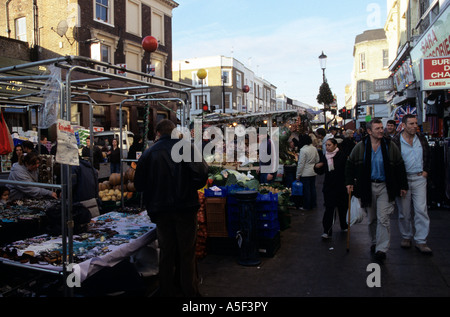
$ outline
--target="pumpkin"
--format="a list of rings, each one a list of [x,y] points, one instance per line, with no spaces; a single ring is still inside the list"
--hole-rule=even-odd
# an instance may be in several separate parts
[[[133,182],[129,182],[127,186],[128,191],[130,192],[134,192],[135,190],[134,184]]]
[[[134,182],[134,178],[136,170],[132,168],[129,168],[125,173],[126,179],[129,181]]]
[[[110,185],[114,186],[120,184],[121,180],[121,176],[120,173],[112,173],[110,176],[109,181]]]
[[[110,184],[108,180],[104,181],[103,183],[105,186],[104,190],[105,189],[109,189],[110,188]]]
[[[127,193],[127,198],[130,199],[133,197],[133,193],[134,192],[130,191],[128,192]]]

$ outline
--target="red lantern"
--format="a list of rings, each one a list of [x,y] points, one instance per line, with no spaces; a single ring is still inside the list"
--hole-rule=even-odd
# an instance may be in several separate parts
[[[158,46],[158,42],[156,38],[152,36],[147,36],[142,40],[142,44],[141,42],[143,49],[147,52],[151,52],[149,53],[156,51],[156,50]]]
[[[242,87],[244,93],[248,93],[250,89],[251,88],[247,85],[244,85],[243,88]]]

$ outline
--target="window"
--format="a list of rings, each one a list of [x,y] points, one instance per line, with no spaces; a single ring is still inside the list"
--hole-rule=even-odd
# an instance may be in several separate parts
[[[95,20],[100,21],[111,24],[113,24],[112,17],[112,9],[113,1],[107,0],[93,0],[95,1],[94,8],[94,14]]]
[[[385,49],[383,51],[382,49],[383,61],[383,68],[385,68],[389,67],[389,60],[388,51],[389,50]]]
[[[161,14],[157,12],[152,11],[151,18],[151,34],[158,40],[161,45],[164,45],[164,23],[163,14]]]
[[[365,53],[361,53],[359,54],[360,60],[360,71],[365,71],[366,69]]]
[[[197,73],[197,71],[193,71],[192,74],[192,85],[198,87],[202,86],[202,83],[204,87],[205,86],[208,86],[208,75],[207,75],[205,79],[202,80],[198,78]],[[208,72],[206,73],[208,74]],[[203,80],[203,83],[202,82]]]
[[[111,46],[100,43],[95,43],[91,44],[91,57],[92,59],[108,63],[111,63]],[[103,71],[107,71],[107,67],[96,65],[96,69],[99,70]]]
[[[231,80],[230,71],[228,70],[222,70],[222,77],[223,85],[231,85]]]
[[[141,36],[141,13],[140,15],[141,10],[140,3],[134,0],[128,0],[126,3],[126,31],[135,35],[140,36]]]
[[[101,45],[101,61],[104,62],[110,62],[110,54],[111,50],[110,46],[102,44]]]
[[[27,41],[26,24],[26,17],[22,17],[15,20],[15,32],[16,36],[15,38],[21,41]]]
[[[202,103],[207,102],[209,105],[208,99],[208,95],[204,93],[202,99],[202,95],[201,94],[197,94],[192,97],[194,97],[193,110],[202,110]]]
[[[360,82],[359,85],[360,96],[360,100],[361,102],[365,102],[367,99],[367,83],[365,82]]]
[[[243,87],[242,83],[241,76],[242,78],[241,73],[236,73],[236,87],[242,89],[242,85]]]

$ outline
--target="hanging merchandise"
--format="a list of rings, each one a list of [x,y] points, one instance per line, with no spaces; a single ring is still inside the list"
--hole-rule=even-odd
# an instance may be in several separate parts
[[[39,118],[38,127],[41,129],[47,129],[51,126],[57,122],[61,95],[61,69],[55,66],[51,65],[48,68],[50,72],[50,76],[41,90],[41,94],[44,98],[44,104],[39,106]]]
[[[4,121],[3,113],[4,112],[0,111],[1,115],[0,130],[0,155],[4,155],[8,154],[12,152],[14,147],[12,138],[8,127],[5,120]]]
[[[79,156],[77,143],[73,127],[72,126],[69,121],[58,119],[57,122],[57,150],[55,159],[57,163],[78,166],[79,164]]]

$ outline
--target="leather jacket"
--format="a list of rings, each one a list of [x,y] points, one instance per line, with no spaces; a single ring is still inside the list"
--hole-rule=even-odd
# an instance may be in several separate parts
[[[162,212],[170,212],[189,211],[200,208],[197,190],[203,188],[206,184],[208,173],[208,164],[203,160],[200,162],[194,162],[194,147],[190,142],[185,140],[173,139],[168,135],[163,135],[153,146],[145,151],[138,161],[135,175],[134,184],[137,191],[143,193],[143,198],[149,215]],[[177,145],[176,149],[191,149],[191,158],[190,162],[182,161],[177,163],[172,157],[172,148]]]

